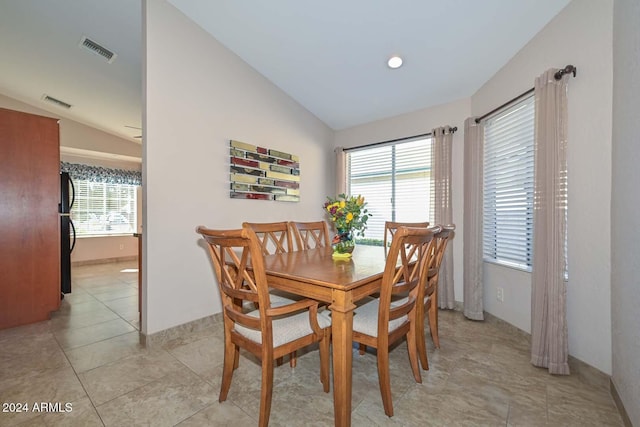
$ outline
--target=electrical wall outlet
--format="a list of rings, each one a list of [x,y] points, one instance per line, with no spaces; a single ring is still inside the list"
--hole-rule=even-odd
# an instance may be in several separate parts
[[[501,287],[497,287],[496,290],[496,299],[500,302],[504,302],[504,288]]]
[[[119,247],[120,250],[123,250],[124,248],[124,244],[120,244]]]

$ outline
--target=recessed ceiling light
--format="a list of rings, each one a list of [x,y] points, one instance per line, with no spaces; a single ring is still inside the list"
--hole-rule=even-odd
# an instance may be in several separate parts
[[[393,69],[397,69],[398,68],[402,65],[403,61],[401,57],[397,56],[392,56],[388,61],[388,66]]]

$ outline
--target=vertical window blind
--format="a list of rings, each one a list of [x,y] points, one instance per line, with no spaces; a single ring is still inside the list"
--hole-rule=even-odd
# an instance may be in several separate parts
[[[534,97],[530,96],[488,120],[485,126],[483,225],[483,251],[485,260],[531,271],[532,259],[533,200],[534,190]]]
[[[385,221],[420,222],[429,220],[431,193],[431,137],[415,139],[408,139],[386,145],[352,150],[347,152],[347,192],[352,195],[362,195],[368,203],[367,208],[372,215],[367,222],[368,227],[365,233],[365,239],[382,242]]]

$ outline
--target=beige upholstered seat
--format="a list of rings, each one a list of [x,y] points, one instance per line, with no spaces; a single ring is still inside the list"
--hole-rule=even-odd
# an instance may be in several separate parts
[[[318,247],[328,247],[330,244],[328,227],[326,221],[315,221],[313,222],[290,222],[291,228],[296,239],[298,250],[306,250]]]
[[[226,400],[231,384],[233,372],[239,365],[239,349],[243,348],[252,353],[262,361],[262,377],[259,422],[260,426],[268,426],[272,397],[274,360],[312,343],[318,343],[320,356],[320,378],[325,392],[329,392],[329,363],[330,321],[325,317],[318,317],[318,303],[312,300],[306,299],[283,305],[272,304],[265,272],[262,249],[255,233],[250,229],[220,231],[198,226],[197,230],[206,240],[213,263],[222,300],[225,335],[224,366],[219,401]],[[253,308],[253,304],[245,305],[245,301],[256,304],[258,308],[247,312],[245,307]]]

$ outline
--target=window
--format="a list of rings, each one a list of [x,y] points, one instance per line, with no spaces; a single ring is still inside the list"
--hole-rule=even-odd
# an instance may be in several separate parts
[[[483,234],[483,250],[485,260],[530,271],[532,263],[533,197],[534,188],[534,97],[531,96],[497,115],[485,123],[484,169]]]
[[[429,220],[431,187],[431,138],[424,138],[417,139],[409,139],[387,145],[352,150],[347,152],[347,192],[352,195],[362,195],[368,203],[367,207],[372,216],[369,218],[364,243],[382,244],[385,221],[420,222]]]
[[[77,236],[86,236],[128,234],[136,232],[137,228],[137,185],[102,183],[83,180],[75,180],[75,201],[71,211],[71,216],[76,229]]]

